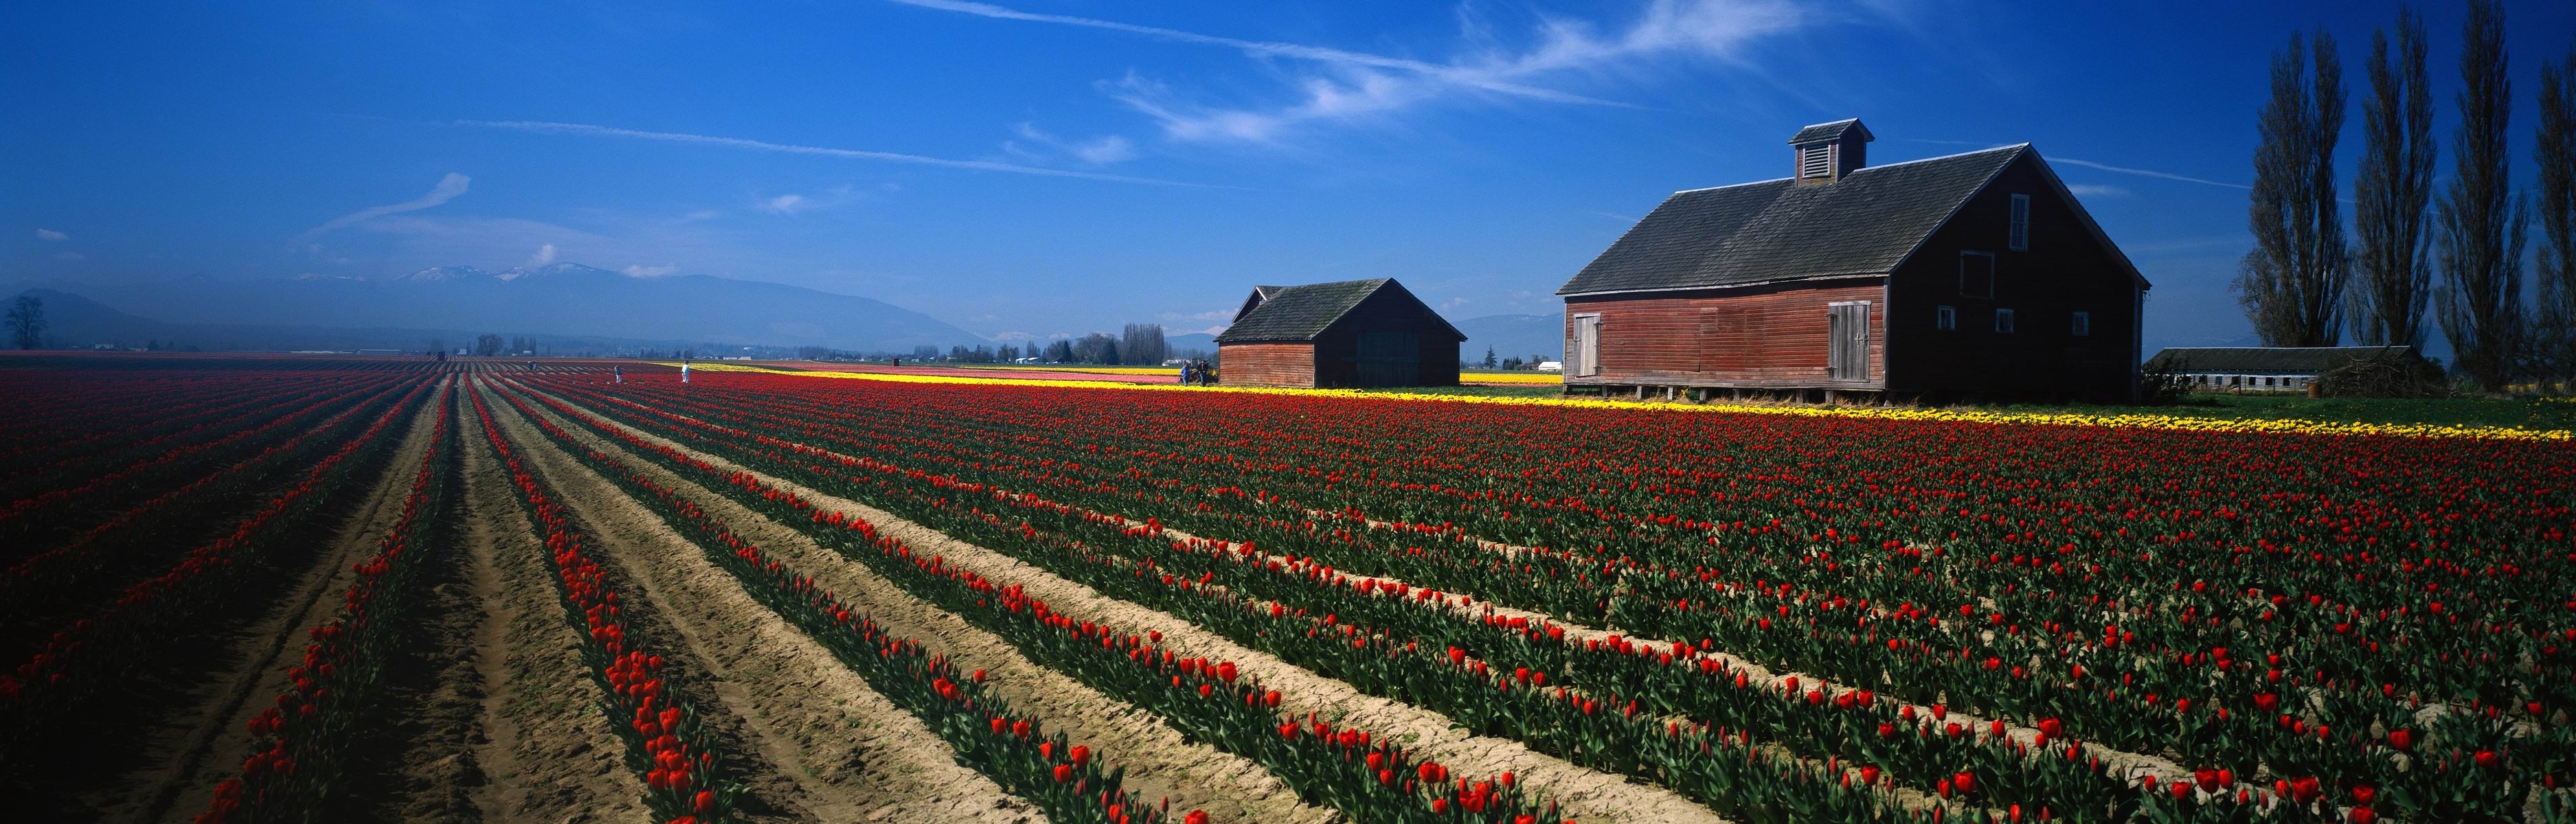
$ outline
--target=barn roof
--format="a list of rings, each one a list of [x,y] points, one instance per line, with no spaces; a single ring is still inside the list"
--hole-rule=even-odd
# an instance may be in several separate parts
[[[1387,288],[1419,306],[1421,302],[1390,277],[1293,286],[1257,286],[1232,324],[1215,339],[1220,343],[1255,341],[1311,341],[1368,298]],[[1424,305],[1423,311],[1461,340],[1466,337]]]
[[[1674,193],[1556,292],[1563,295],[1704,288],[1841,276],[1881,275],[1892,272],[1964,205],[2018,158],[2033,153],[2028,143],[1937,158],[1861,168],[1830,184],[1804,185],[1785,179]],[[1837,128],[1844,124],[1822,124],[1800,132]]]
[[[2183,372],[2270,372],[2321,373],[2356,362],[2381,357],[2404,356],[2412,347],[2397,345],[2393,346],[2329,347],[2167,347],[2148,360],[2147,368]]]

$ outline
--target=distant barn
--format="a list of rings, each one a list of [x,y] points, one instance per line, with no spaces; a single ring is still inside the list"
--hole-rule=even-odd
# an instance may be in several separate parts
[[[1460,345],[1466,337],[1391,278],[1290,286],[1256,286],[1226,330],[1217,337],[1221,382],[1230,385],[1329,388],[1363,387],[1446,386],[1458,384]]]
[[[2341,347],[2178,347],[2163,349],[2146,363],[2148,369],[2174,375],[2186,388],[2195,390],[2256,392],[2271,391],[2304,391],[2316,378],[2332,370],[2368,360],[2407,358],[2413,351],[2408,345]]]
[[[2139,320],[2147,283],[2028,143],[1874,168],[1863,163],[1871,133],[1855,119],[1804,127],[1791,138],[1793,176],[1769,181],[1674,193],[1557,292],[1566,300],[1568,392],[1680,394],[1906,395],[1916,397],[2132,397],[2140,361]]]

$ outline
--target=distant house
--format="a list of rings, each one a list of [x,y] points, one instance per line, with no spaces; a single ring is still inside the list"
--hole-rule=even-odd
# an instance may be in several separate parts
[[[1568,392],[1778,394],[2129,398],[2137,386],[2140,311],[2148,284],[2028,143],[1872,168],[1863,162],[1872,133],[1856,119],[1804,127],[1791,138],[1792,177],[1673,194],[1564,285]]]
[[[1466,337],[1392,278],[1290,286],[1259,286],[1249,295],[1230,326],[1216,338],[1221,382],[1230,385],[1334,388],[1457,385],[1460,344]]]
[[[2382,358],[2404,358],[2413,352],[2408,345],[2346,347],[2248,347],[2166,348],[2149,360],[2145,368],[2175,375],[2190,389],[2202,391],[2302,391],[2321,374],[2358,362]]]

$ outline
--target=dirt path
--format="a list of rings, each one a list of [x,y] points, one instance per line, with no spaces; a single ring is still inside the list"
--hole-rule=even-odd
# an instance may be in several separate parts
[[[831,656],[828,651],[745,594],[734,579],[622,490],[561,451],[496,397],[489,400],[512,442],[600,540],[599,548],[621,568],[658,618],[668,622],[669,639],[693,656],[702,684],[734,719],[732,740],[766,765],[746,778],[780,815],[806,821],[944,821],[1031,822],[1044,820],[1041,813],[976,772],[955,763],[950,746],[910,714],[893,705]]]
[[[301,567],[301,572],[279,571],[287,578],[265,615],[214,640],[225,648],[222,670],[201,678],[169,705],[173,711],[142,738],[139,750],[151,754],[139,768],[96,789],[88,803],[106,821],[188,820],[211,800],[214,786],[237,771],[253,742],[245,722],[266,708],[265,700],[287,688],[286,663],[300,653],[308,630],[336,617],[354,563],[372,552],[377,540],[399,516],[417,465],[435,429],[434,403],[424,403],[401,429],[390,455],[374,473],[354,476],[344,483],[365,484],[364,490],[343,503],[349,513],[331,533],[328,542],[308,555],[288,552],[264,563]]]
[[[1564,803],[1567,812],[1585,821],[1723,822],[1715,812],[1666,788],[1632,782],[1622,776],[1577,766],[1506,739],[1471,735],[1452,727],[1449,718],[1422,708],[1362,693],[1352,686],[1241,645],[1168,614],[1111,597],[998,552],[961,541],[873,507],[796,484],[612,421],[611,425],[651,442],[683,451],[720,468],[746,472],[818,504],[874,522],[883,534],[996,580],[1020,583],[1062,614],[1135,630],[1160,629],[1173,652],[1238,662],[1288,694],[1281,708],[1300,713],[1312,711],[1347,725],[1376,730],[1408,742],[1417,750],[1467,776],[1512,771]],[[834,555],[803,566],[844,593],[860,592],[865,568]],[[811,547],[810,541],[770,538],[771,533],[749,533],[761,536],[764,548]],[[594,409],[554,397],[603,421]]]

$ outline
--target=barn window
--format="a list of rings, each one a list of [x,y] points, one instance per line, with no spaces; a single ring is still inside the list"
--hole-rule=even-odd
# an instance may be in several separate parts
[[[2088,337],[2090,333],[2089,311],[2076,311],[2072,313],[2071,334],[2077,337]]]
[[[1953,306],[1943,305],[1937,307],[1936,320],[1936,330],[1956,330],[1956,311]]]
[[[1995,312],[1995,332],[2000,333],[2013,333],[2015,329],[2015,318],[2013,309],[1997,308]]]
[[[2015,251],[2026,251],[2028,247],[2030,204],[2029,196],[2025,194],[2013,194],[2010,199],[2010,214],[2008,236],[2008,249]]]
[[[1960,292],[1964,297],[1991,298],[1994,293],[1995,257],[1993,253],[1977,251],[1962,251],[1960,261]]]
[[[1797,176],[1802,179],[1826,177],[1831,174],[1831,144],[1821,142],[1799,147],[1798,164]]]

